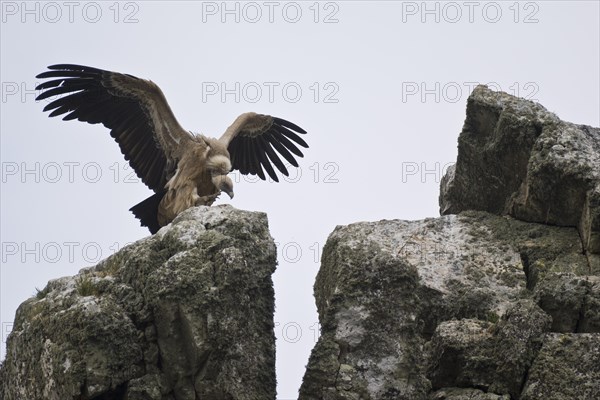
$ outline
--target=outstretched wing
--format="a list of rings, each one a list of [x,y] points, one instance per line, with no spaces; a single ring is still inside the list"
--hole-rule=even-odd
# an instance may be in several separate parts
[[[111,130],[111,135],[118,143],[123,154],[142,181],[155,192],[162,190],[166,182],[174,172],[177,161],[193,137],[180,126],[173,114],[160,88],[152,82],[129,75],[84,66],[68,64],[48,66],[49,71],[39,74],[36,78],[59,78],[47,81],[37,86],[36,90],[45,89],[35,100],[40,100],[55,96],[62,95],[44,107],[44,111],[51,111],[50,117],[67,114],[62,120],[76,119],[93,124],[101,123]]]
[[[288,172],[280,156],[295,167],[299,166],[294,156],[304,157],[298,146],[308,148],[307,143],[297,134],[306,134],[305,130],[290,122],[280,118],[254,113],[245,113],[238,117],[222,136],[219,140],[226,145],[230,154],[233,169],[237,169],[243,174],[258,175],[261,179],[266,180],[265,172],[275,181],[279,181],[273,165],[284,175],[288,177]]]

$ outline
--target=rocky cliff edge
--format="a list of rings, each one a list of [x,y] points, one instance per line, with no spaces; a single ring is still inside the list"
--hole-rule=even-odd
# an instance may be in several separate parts
[[[265,214],[241,211],[229,206],[192,208],[179,215],[174,222],[154,235],[130,245],[93,267],[81,270],[78,275],[53,280],[35,297],[24,302],[17,311],[13,330],[7,341],[7,356],[0,371],[0,398],[7,400],[56,400],[77,399],[114,400],[275,399],[275,340],[273,330],[274,295],[271,277],[276,265],[276,248],[269,233]]]
[[[600,129],[564,122],[538,104],[478,86],[468,99],[466,122],[459,137],[457,164],[449,169],[441,184],[440,204],[442,217],[416,221],[397,220],[359,223],[337,227],[326,242],[314,292],[323,333],[312,352],[300,392],[300,400],[501,400],[594,400],[600,398]]]

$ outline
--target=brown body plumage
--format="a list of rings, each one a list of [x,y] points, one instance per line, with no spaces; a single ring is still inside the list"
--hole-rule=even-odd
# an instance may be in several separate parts
[[[265,171],[273,180],[279,181],[273,165],[284,175],[289,174],[279,155],[294,166],[298,166],[294,156],[303,157],[297,146],[309,147],[299,135],[307,132],[292,123],[282,119],[251,112],[240,115],[219,139],[192,134],[181,127],[170,108],[160,88],[152,82],[129,75],[79,65],[61,64],[48,67],[49,71],[39,74],[37,78],[58,78],[40,84],[36,89],[46,89],[36,98],[39,100],[58,95],[63,95],[46,106],[43,111],[52,110],[50,117],[68,113],[62,120],[76,119],[93,124],[101,123],[111,130],[111,136],[117,141],[125,158],[143,181],[155,194],[130,209],[153,234],[161,227],[171,222],[179,213],[192,206],[212,204],[220,193],[225,192],[233,198],[233,183],[227,175],[232,169],[266,179]]]

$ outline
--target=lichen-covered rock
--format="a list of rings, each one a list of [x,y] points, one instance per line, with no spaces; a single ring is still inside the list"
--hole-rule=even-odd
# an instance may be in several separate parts
[[[426,399],[430,390],[453,386],[468,386],[487,389],[500,395],[518,395],[526,372],[541,343],[535,341],[542,333],[550,330],[551,318],[533,302],[526,272],[530,262],[544,267],[541,276],[552,270],[586,270],[587,264],[576,229],[545,226],[479,212],[468,212],[457,215],[411,222],[398,220],[355,224],[336,228],[325,245],[321,267],[315,285],[315,296],[323,333],[312,353],[300,393],[300,399]],[[459,342],[452,345],[439,338],[453,338]],[[425,347],[431,355],[427,363]]]
[[[459,137],[458,155],[455,167],[449,170],[441,183],[440,210],[442,215],[458,213],[465,210],[483,210],[496,214],[509,214],[521,220],[579,228],[585,250],[592,254],[600,254],[600,129],[562,121],[539,104],[500,92],[495,92],[484,86],[477,86],[469,98],[467,105],[467,115],[462,132]],[[598,256],[594,256],[593,265],[598,264]],[[599,273],[600,269],[588,272]]]
[[[496,325],[482,321],[465,319],[440,323],[429,345],[431,357],[428,363],[428,376],[431,380],[434,389],[452,386],[482,388],[489,392],[510,394],[514,398],[518,397],[528,370],[541,344],[540,339],[541,334],[549,329],[551,318],[530,300],[520,300],[510,308]]]
[[[34,298],[27,300],[18,309],[13,330],[7,341],[7,356],[0,372],[0,398],[7,400],[38,399],[60,400],[71,399],[184,400],[205,399],[275,399],[275,346],[273,330],[274,296],[271,277],[276,265],[275,245],[269,233],[265,214],[241,211],[229,206],[192,208],[181,214],[171,224],[152,236],[134,243],[93,267],[82,270],[77,276],[54,280]]]
[[[547,275],[537,286],[535,290],[535,297],[540,307],[552,317],[552,332],[570,332],[585,333],[600,332],[600,276],[576,276],[571,273],[553,273]]]
[[[543,345],[536,358],[530,371],[520,400],[562,400],[566,399],[589,400],[596,400],[600,398],[600,333],[586,334],[562,334],[554,333],[546,335]]]
[[[483,387],[487,389],[494,378],[496,360],[493,357],[494,345],[493,326],[491,322],[474,319],[462,319],[443,322],[439,324],[431,341],[427,346],[431,355],[428,362],[429,370],[427,374],[434,390],[446,387]]]
[[[357,224],[344,229],[337,229],[330,237],[323,253],[323,264],[316,282],[316,291],[322,334],[313,352],[300,394],[300,399],[419,399],[430,389],[428,383],[418,366],[423,341],[418,332],[419,327],[415,322],[418,318],[418,298],[415,290],[418,284],[418,275],[416,267],[381,248],[391,243],[378,244],[375,240],[369,241],[366,234],[369,228]],[[394,228],[395,222],[391,221],[381,228]]]
[[[588,258],[584,255],[580,238],[575,228],[550,226],[542,224],[522,222],[509,217],[497,218],[486,213],[466,211],[459,214],[459,220],[472,225],[471,229],[481,242],[485,243],[492,239],[492,244],[497,240],[509,244],[519,255],[527,280],[527,288],[533,290],[538,282],[548,274],[559,273],[569,273],[580,276],[584,276],[589,274]],[[486,225],[486,229],[476,228],[482,224]]]
[[[588,333],[600,333],[600,277],[596,276],[588,277],[589,288],[584,301],[581,316],[577,329],[577,332]]]
[[[477,389],[465,388],[445,388],[439,390],[435,392],[430,395],[429,400],[511,400],[509,395],[498,395],[491,393],[482,391]]]
[[[459,139],[458,161],[442,179],[440,199],[442,218],[408,222],[400,220],[358,223],[336,228],[326,243],[314,290],[322,331],[310,358],[300,392],[300,400],[365,400],[384,399],[529,400],[599,398],[598,360],[600,313],[600,130],[564,122],[540,105],[479,86],[469,98],[466,121]],[[575,344],[564,351],[582,352],[585,347],[594,347],[582,365],[596,364],[588,373],[574,364],[574,357],[562,355],[550,332],[568,332]],[[539,362],[552,357],[553,369],[544,370]],[[564,390],[575,382],[581,387]],[[558,394],[548,395],[554,387]]]
[[[519,398],[524,381],[542,343],[543,334],[554,329],[597,329],[599,300],[595,277],[586,275],[588,264],[576,229],[524,222],[483,212],[470,211],[434,219],[408,222],[400,220],[353,224],[337,228],[330,236],[324,249],[321,267],[315,285],[315,294],[322,330],[322,334],[311,355],[300,393],[300,400],[375,399],[407,399],[416,400],[445,395],[440,390],[455,387],[484,389],[496,398]],[[584,281],[585,285],[552,286],[552,278],[565,275]],[[574,304],[563,299],[578,298]],[[565,323],[559,315],[570,316]]]
[[[551,318],[530,299],[524,299],[515,303],[497,324],[494,334],[494,342],[495,346],[493,356],[496,361],[496,377],[489,387],[490,391],[496,393],[509,394],[514,398],[518,398],[530,366],[541,345],[541,336],[551,328]]]

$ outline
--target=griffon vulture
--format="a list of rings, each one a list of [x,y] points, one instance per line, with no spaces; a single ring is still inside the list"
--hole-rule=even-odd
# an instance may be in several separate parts
[[[170,222],[181,212],[195,205],[211,205],[220,193],[225,192],[233,199],[233,182],[227,175],[232,169],[239,170],[241,174],[257,175],[265,181],[265,171],[275,181],[279,181],[273,165],[283,174],[287,176],[288,172],[280,156],[292,165],[298,167],[295,156],[304,157],[298,146],[308,148],[306,142],[298,135],[307,133],[295,124],[280,118],[250,112],[240,115],[219,139],[192,134],[180,126],[159,87],[151,81],[138,78],[134,76],[80,65],[61,64],[48,67],[49,71],[39,74],[36,78],[56,78],[37,85],[36,90],[44,90],[35,100],[40,100],[55,96],[61,96],[45,106],[44,111],[53,111],[48,115],[52,117],[68,113],[62,120],[76,119],[93,124],[101,123],[110,130],[110,134],[120,146],[121,151],[138,176],[155,194],[129,209],[152,233]]]

